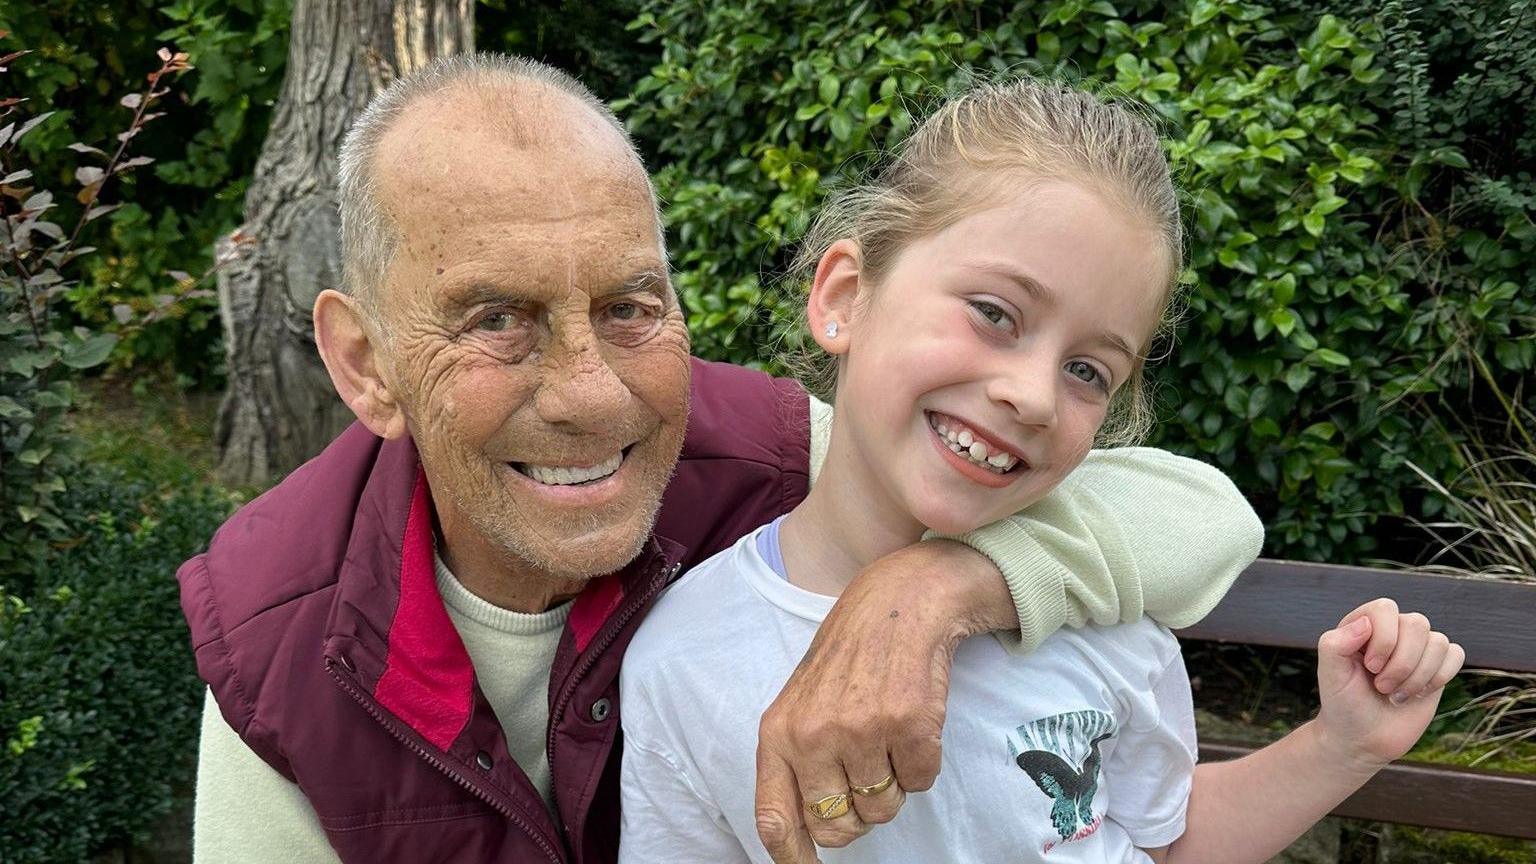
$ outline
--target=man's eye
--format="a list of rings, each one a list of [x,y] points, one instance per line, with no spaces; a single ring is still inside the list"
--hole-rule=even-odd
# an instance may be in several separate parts
[[[652,337],[662,326],[663,310],[641,301],[618,301],[604,307],[596,323],[600,336],[613,344],[630,347],[638,346]]]
[[[492,332],[502,332],[512,328],[516,324],[517,316],[509,312],[495,312],[484,317],[476,323],[476,329]]]
[[[640,305],[635,303],[624,302],[614,304],[609,307],[609,314],[613,317],[619,320],[626,321],[634,320],[642,316],[645,311]]]

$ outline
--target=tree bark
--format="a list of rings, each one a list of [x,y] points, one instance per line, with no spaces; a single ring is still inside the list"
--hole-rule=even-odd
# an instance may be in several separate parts
[[[239,258],[219,270],[218,291],[226,348],[227,389],[218,424],[221,478],[233,484],[267,483],[316,454],[354,418],[337,396],[315,349],[311,319],[312,302],[321,290],[341,285],[335,158],[347,129],[375,92],[437,56],[473,51],[473,0],[296,0],[293,9],[289,53],[282,91],[245,200],[245,222],[237,232],[220,242],[220,258],[242,237],[247,239]]]

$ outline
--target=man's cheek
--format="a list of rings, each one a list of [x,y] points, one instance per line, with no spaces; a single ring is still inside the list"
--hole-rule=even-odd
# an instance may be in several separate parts
[[[678,419],[686,414],[691,373],[689,362],[688,343],[685,332],[673,327],[635,351],[624,361],[625,377],[630,383],[630,388],[666,420]]]

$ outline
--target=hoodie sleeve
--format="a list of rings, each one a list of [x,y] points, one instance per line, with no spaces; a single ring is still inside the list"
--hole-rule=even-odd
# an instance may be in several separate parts
[[[1173,629],[1193,624],[1211,611],[1241,572],[1257,558],[1263,542],[1263,526],[1243,495],[1218,468],[1153,448],[1131,447],[1095,451],[1050,494],[1023,512],[955,538],[986,555],[1001,569],[1017,605],[1020,627],[1015,639],[1000,634],[1011,649],[1030,651],[1060,627],[1135,621],[1144,614]],[[830,438],[832,408],[811,397],[811,479],[814,484]]]

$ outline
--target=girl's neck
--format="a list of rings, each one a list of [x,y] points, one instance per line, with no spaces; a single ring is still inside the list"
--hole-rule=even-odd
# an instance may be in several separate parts
[[[869,466],[839,440],[835,426],[830,447],[817,482],[806,498],[786,518],[780,529],[781,549],[789,582],[799,587],[822,595],[838,596],[857,574],[879,559],[919,541],[926,529],[899,506],[891,503],[873,481]],[[848,453],[852,458],[836,458]]]

